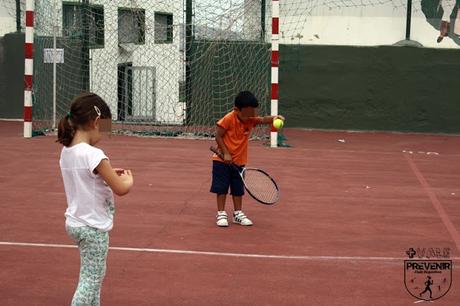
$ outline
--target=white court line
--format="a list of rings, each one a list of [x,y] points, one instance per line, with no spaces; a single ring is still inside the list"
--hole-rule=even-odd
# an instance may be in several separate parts
[[[376,151],[362,150],[340,149],[321,149],[301,148],[297,148],[296,146],[295,150],[298,151],[324,152],[331,153],[348,153],[356,155],[360,154],[375,155],[387,155],[391,156],[395,155],[396,156],[402,153],[411,154],[408,152],[416,153],[416,151],[408,151],[404,152],[396,150],[394,151]],[[460,154],[456,153],[449,153],[429,152],[425,152],[431,154],[420,154],[420,156],[439,157],[451,157],[460,156]],[[313,157],[308,157],[312,159],[318,159]]]
[[[362,150],[340,149],[320,149],[304,148],[300,148],[296,147],[295,150],[298,151],[324,152],[331,153],[349,153],[357,155],[358,154],[392,155],[397,155],[403,153],[410,154],[409,152],[415,153],[419,152],[406,150],[406,152],[396,150],[394,151],[376,151]],[[460,154],[456,153],[441,153],[433,151],[431,152],[424,152],[426,153],[420,156],[441,157],[453,157],[460,156]],[[318,159],[312,157],[310,159]]]
[[[109,250],[123,251],[157,253],[172,254],[195,255],[219,256],[230,257],[250,258],[271,259],[283,259],[296,260],[319,261],[386,261],[402,261],[408,258],[398,257],[388,257],[344,256],[300,256],[280,255],[258,254],[238,253],[218,252],[183,250],[164,249],[144,248],[118,247],[110,247]],[[15,246],[32,247],[55,248],[77,248],[77,245],[54,244],[32,243],[10,242],[0,242],[0,246]],[[453,257],[449,260],[460,260],[460,257]]]
[[[0,118],[0,121],[16,122],[21,122],[25,119],[12,119],[4,118]]]

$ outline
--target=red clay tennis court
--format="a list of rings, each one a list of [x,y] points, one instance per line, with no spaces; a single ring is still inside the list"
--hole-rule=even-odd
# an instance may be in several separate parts
[[[449,248],[453,267],[451,290],[443,297],[430,303],[438,305],[457,305],[460,298],[460,272],[456,267],[460,262],[460,161],[460,138],[456,136],[373,133],[326,132],[287,129],[285,133],[292,148],[270,149],[259,140],[250,144],[250,165],[264,169],[275,177],[281,188],[281,201],[275,206],[263,206],[246,197],[244,210],[256,224],[252,227],[233,226],[219,229],[215,224],[215,198],[209,192],[211,163],[208,148],[213,141],[115,136],[101,142],[100,146],[111,159],[112,165],[134,170],[135,186],[128,196],[116,199],[117,211],[111,238],[107,272],[102,291],[102,305],[408,305],[429,303],[412,297],[406,290],[404,280],[404,262],[408,248]],[[66,235],[64,227],[65,196],[58,161],[61,148],[52,136],[23,139],[21,122],[0,122],[0,191],[2,196],[0,202],[0,305],[69,305],[76,285],[79,266],[79,253]],[[231,205],[227,202],[227,211],[232,212]]]

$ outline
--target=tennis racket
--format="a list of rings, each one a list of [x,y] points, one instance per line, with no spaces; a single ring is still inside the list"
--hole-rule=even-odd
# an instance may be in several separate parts
[[[231,165],[239,174],[246,190],[250,196],[260,203],[267,205],[272,205],[278,202],[279,198],[279,190],[278,186],[273,178],[267,173],[261,169],[253,168],[238,167],[232,163]],[[211,146],[209,149],[222,159],[224,159],[223,154],[215,147]]]

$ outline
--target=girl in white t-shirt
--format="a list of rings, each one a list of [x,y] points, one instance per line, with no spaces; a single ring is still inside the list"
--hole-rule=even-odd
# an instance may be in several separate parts
[[[111,113],[109,107],[98,95],[91,93],[83,93],[74,99],[69,113],[59,121],[58,136],[58,142],[64,145],[61,152],[60,166],[64,184],[68,207],[65,213],[66,221],[66,231],[79,247],[81,260],[80,274],[77,288],[72,300],[72,305],[100,305],[100,292],[106,268],[106,261],[109,245],[109,232],[113,226],[114,203],[113,192],[120,196],[128,193],[133,184],[133,177],[130,170],[116,169],[112,168],[108,158],[103,151],[93,146],[102,138],[103,132],[111,132]]]

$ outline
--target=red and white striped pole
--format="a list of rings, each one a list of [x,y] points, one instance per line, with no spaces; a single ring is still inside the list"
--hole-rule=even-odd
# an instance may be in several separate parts
[[[279,27],[280,5],[279,0],[272,0],[272,27],[271,50],[271,111],[271,115],[274,116],[278,115],[279,86]],[[278,143],[278,134],[276,130],[272,125],[271,134],[271,147],[277,147]]]
[[[25,47],[25,63],[24,86],[24,137],[28,138],[32,137],[32,95],[33,73],[33,52],[34,30],[34,0],[26,0],[26,12]]]

